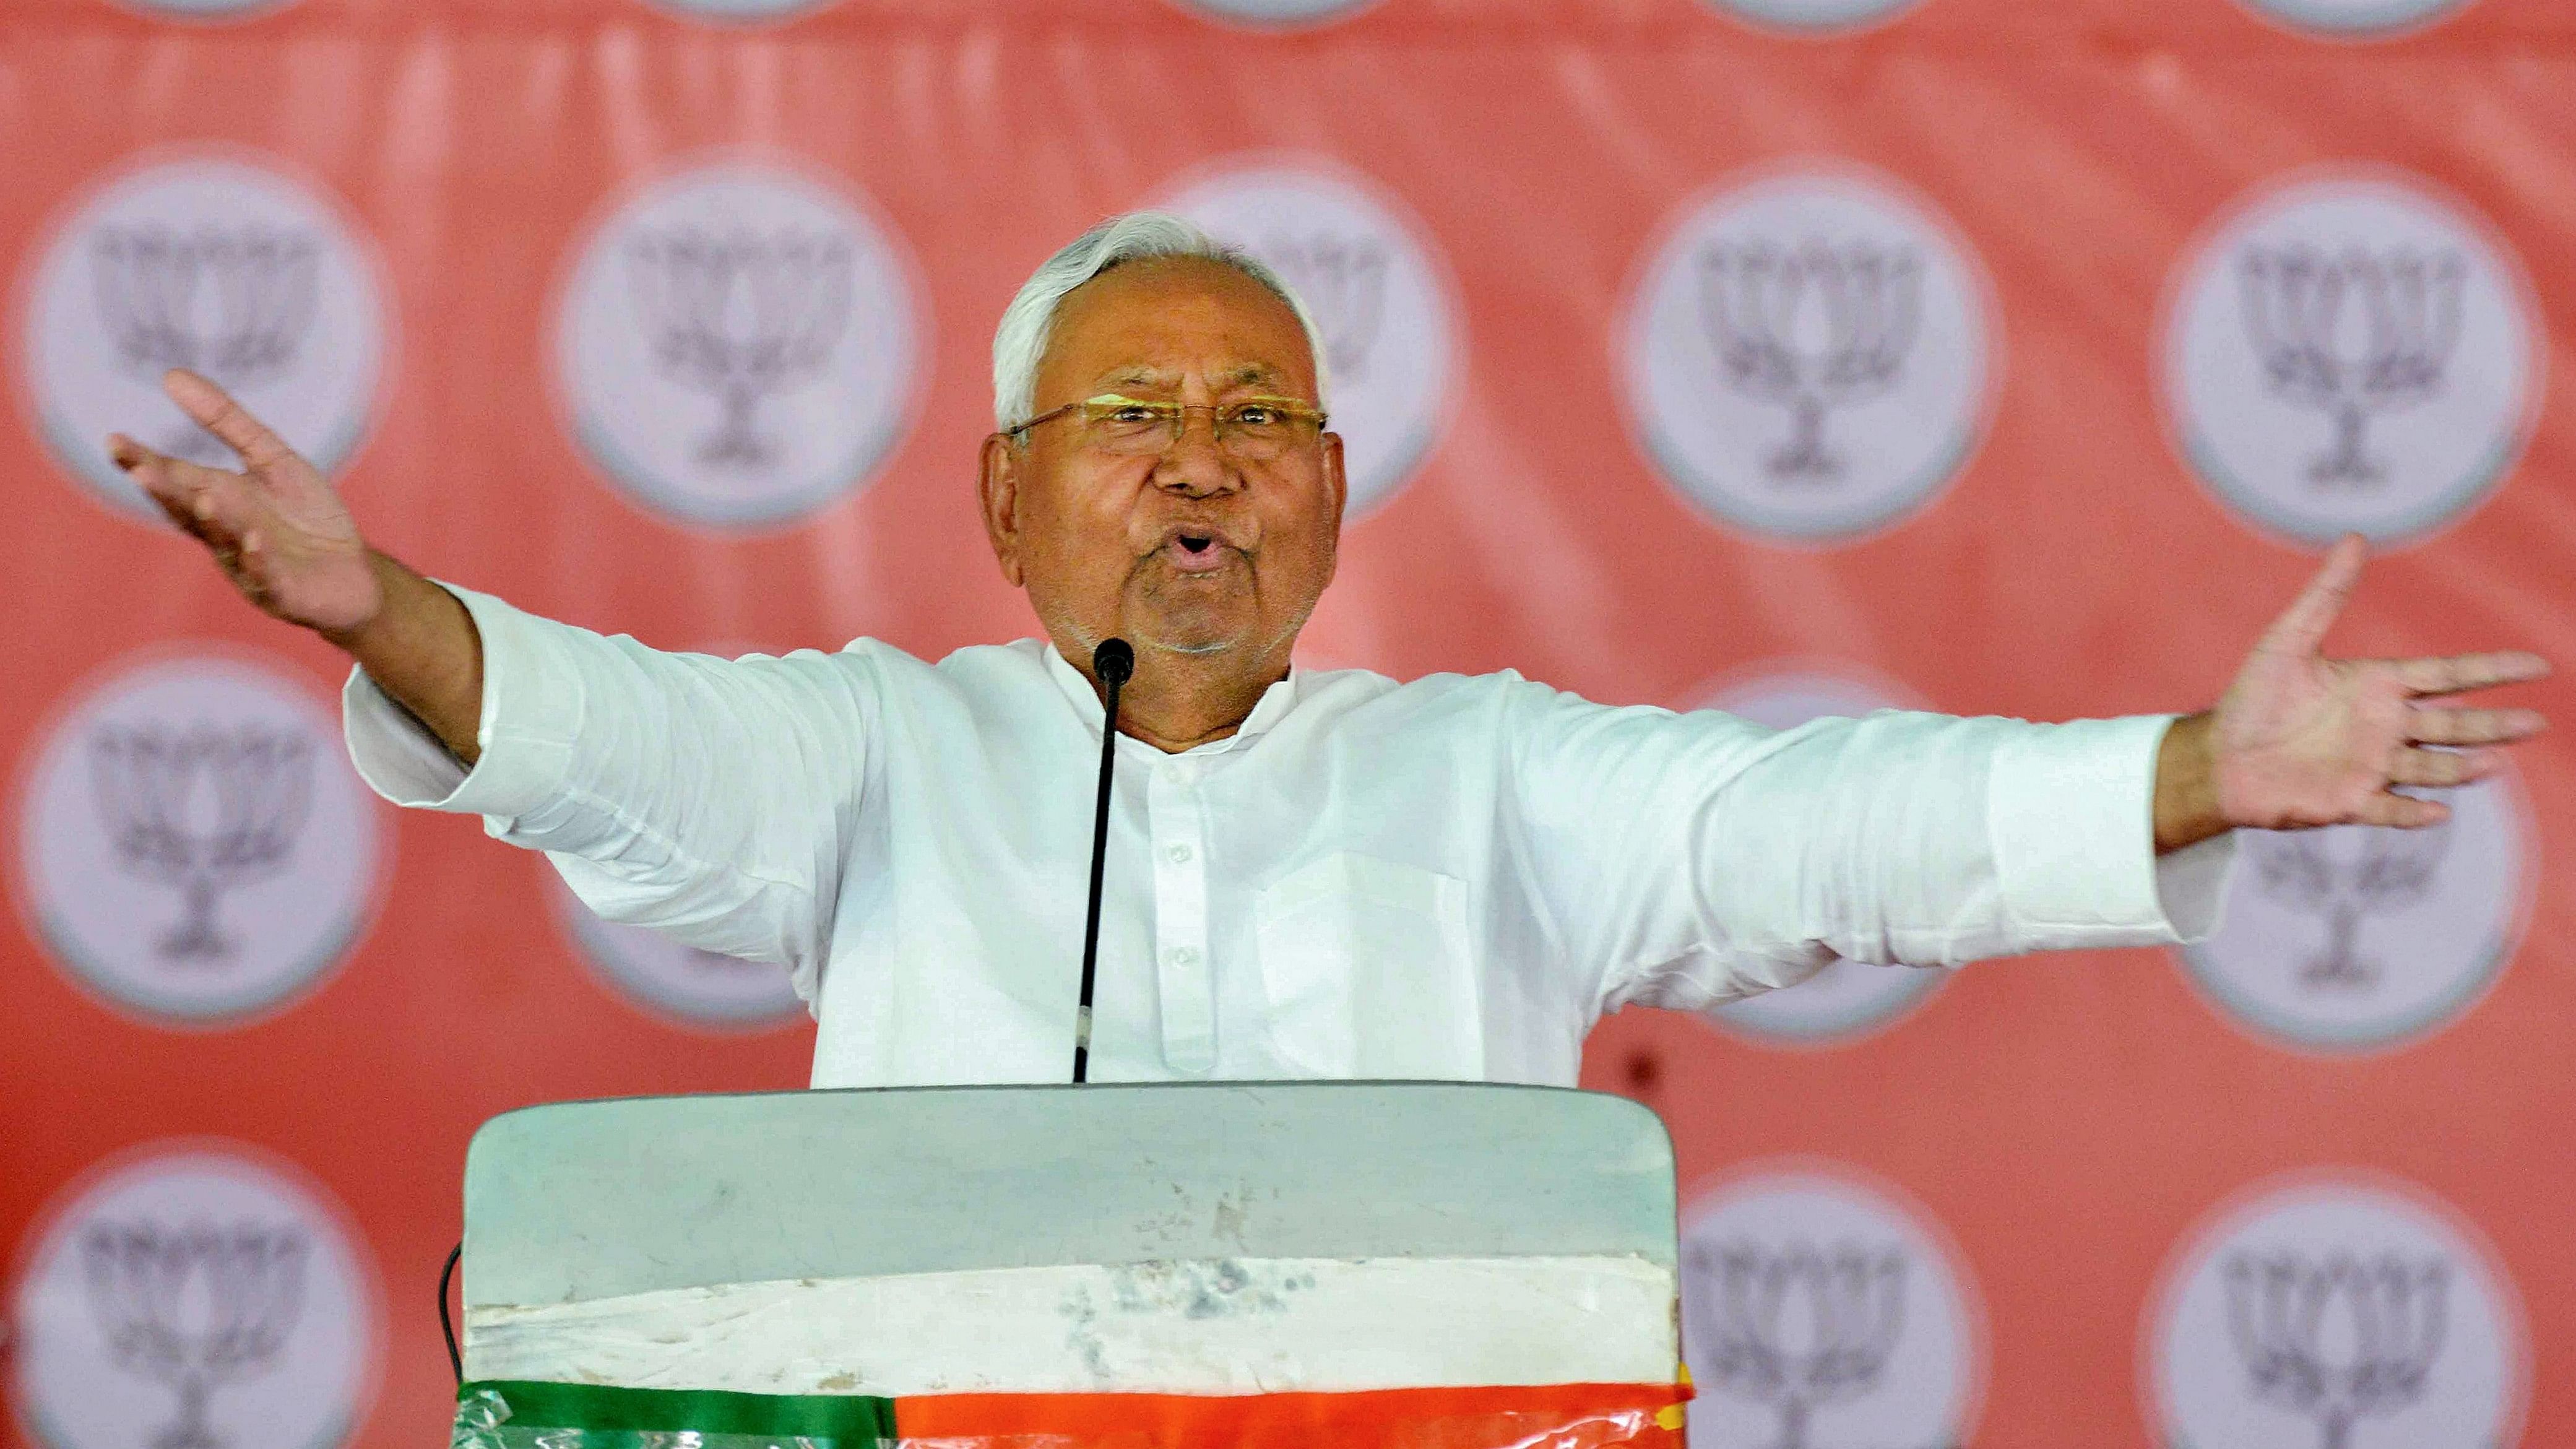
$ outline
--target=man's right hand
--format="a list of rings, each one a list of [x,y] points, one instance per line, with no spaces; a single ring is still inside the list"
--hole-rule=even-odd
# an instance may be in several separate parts
[[[207,545],[230,581],[252,603],[275,618],[314,629],[349,652],[371,679],[408,710],[468,766],[477,759],[482,686],[480,637],[468,611],[454,595],[366,545],[347,510],[322,474],[217,386],[190,370],[172,370],[162,379],[166,392],[185,412],[242,456],[246,470],[234,473],[157,453],[118,433],[108,439],[111,458],[186,531]]]
[[[350,634],[372,621],[383,606],[383,592],[354,521],[323,475],[215,384],[194,372],[174,368],[163,377],[163,388],[179,407],[243,458],[245,472],[227,472],[156,452],[119,433],[110,436],[112,461],[151,496],[180,527],[207,545],[227,577],[255,606],[278,618],[335,636]]]

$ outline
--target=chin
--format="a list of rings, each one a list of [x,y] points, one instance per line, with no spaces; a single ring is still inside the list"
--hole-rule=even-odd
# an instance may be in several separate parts
[[[1224,606],[1227,601],[1165,598],[1151,601],[1144,609],[1130,609],[1131,641],[1168,652],[1198,656],[1214,655],[1247,647],[1258,633],[1256,621],[1244,616],[1250,612]]]
[[[1195,656],[1217,655],[1241,647],[1246,637],[1238,633],[1217,634],[1187,630],[1161,631],[1143,632],[1140,637],[1143,643],[1160,651]]]
[[[1210,657],[1227,652],[1235,648],[1239,641],[1231,639],[1206,643],[1192,644],[1164,644],[1157,646],[1168,652],[1197,657]]]

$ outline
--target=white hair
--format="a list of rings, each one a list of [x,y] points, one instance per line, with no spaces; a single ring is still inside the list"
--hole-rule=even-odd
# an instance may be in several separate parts
[[[1318,326],[1304,303],[1276,270],[1245,250],[1219,240],[1189,220],[1168,213],[1135,210],[1099,223],[1048,258],[1020,289],[1002,314],[993,342],[994,407],[997,429],[1008,432],[1034,417],[1037,374],[1061,300],[1078,287],[1121,263],[1145,258],[1194,257],[1214,261],[1242,272],[1288,303],[1302,327],[1313,357],[1319,407],[1323,405],[1326,367]]]

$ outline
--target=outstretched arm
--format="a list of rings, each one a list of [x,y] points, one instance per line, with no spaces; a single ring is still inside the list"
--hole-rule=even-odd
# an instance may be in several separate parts
[[[362,669],[468,766],[477,759],[483,671],[479,635],[466,607],[450,593],[365,543],[346,509],[323,475],[213,383],[190,371],[173,370],[164,377],[164,388],[179,406],[242,457],[244,472],[210,468],[150,450],[120,433],[109,438],[110,455],[182,528],[208,546],[222,571],[248,600],[274,617],[312,629],[348,652]]]
[[[1506,694],[1513,852],[1538,920],[1535,934],[1591,1011],[1632,1003],[1696,1008],[1798,983],[1837,959],[1931,967],[2040,950],[2167,944],[2204,935],[2213,927],[2228,846],[2152,859],[2145,848],[2155,757],[2170,715],[2051,724],[1891,710],[1773,730],[1722,712],[1603,707],[1531,683]]]
[[[2350,823],[2417,828],[2446,819],[2447,805],[2395,792],[2393,786],[2442,787],[2466,784],[2502,768],[2498,746],[2529,737],[2544,727],[2542,716],[2530,709],[2458,708],[2437,702],[2459,693],[2544,677],[2549,665],[2533,653],[2510,651],[2395,660],[2339,660],[2323,657],[2321,643],[2358,577],[2367,549],[2359,534],[2337,542],[2311,585],[2266,631],[2215,708],[2177,721],[2159,747],[2154,794],[2155,845],[2167,852],[2239,826],[2281,830]]]
[[[817,980],[841,870],[859,823],[874,730],[872,668],[807,651],[779,659],[667,653],[523,612],[495,598],[434,583],[369,547],[323,477],[215,386],[189,372],[164,379],[172,398],[243,456],[243,473],[197,466],[113,437],[112,454],[185,530],[205,543],[234,586],[266,613],[324,634],[359,664],[342,696],[351,758],[371,787],[398,804],[480,815],[495,838],[549,853],[577,895],[607,919],[657,927],[710,950],[791,964],[809,996]]]

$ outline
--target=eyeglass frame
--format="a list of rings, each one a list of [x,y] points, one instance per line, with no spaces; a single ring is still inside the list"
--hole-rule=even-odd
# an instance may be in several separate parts
[[[1319,436],[1327,429],[1328,413],[1295,399],[1268,395],[1225,403],[1194,404],[1158,402],[1115,394],[1101,394],[1060,405],[1004,431],[1004,435],[1025,441],[1027,432],[1042,423],[1093,404],[1116,402],[1141,406],[1178,408],[1178,427],[1166,449],[1186,435],[1188,415],[1194,411],[1210,412],[1212,440],[1223,450],[1223,443],[1216,433],[1216,417],[1228,407],[1267,405],[1303,422],[1310,422]]]

